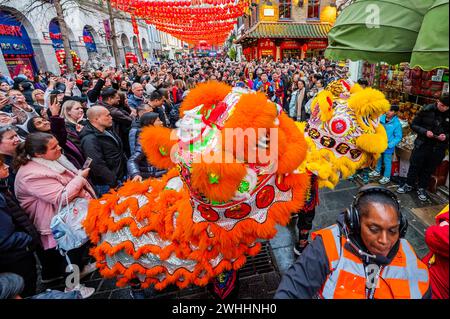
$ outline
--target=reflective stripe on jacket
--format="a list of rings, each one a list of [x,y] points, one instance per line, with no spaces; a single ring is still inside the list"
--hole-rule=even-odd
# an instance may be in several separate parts
[[[326,299],[366,299],[366,273],[364,265],[361,258],[344,248],[347,241],[346,237],[341,235],[338,225],[334,225],[313,233],[312,238],[319,236],[322,238],[331,271],[320,292],[321,296]],[[429,274],[426,265],[419,260],[410,244],[405,239],[401,239],[398,251],[389,265],[382,267],[375,291],[374,299],[421,299],[429,289]]]

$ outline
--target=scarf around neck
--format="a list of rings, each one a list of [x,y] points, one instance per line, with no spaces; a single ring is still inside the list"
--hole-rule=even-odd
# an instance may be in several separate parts
[[[44,166],[60,174],[64,173],[66,170],[70,171],[75,174],[78,174],[78,169],[62,154],[59,159],[55,160],[49,160],[41,158],[33,157],[31,159],[32,161]]]

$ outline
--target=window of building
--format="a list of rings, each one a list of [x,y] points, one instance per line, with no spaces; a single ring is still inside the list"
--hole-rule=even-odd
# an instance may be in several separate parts
[[[280,0],[279,3],[279,19],[291,19],[292,0]]]
[[[308,19],[319,19],[320,9],[320,0],[308,0]]]

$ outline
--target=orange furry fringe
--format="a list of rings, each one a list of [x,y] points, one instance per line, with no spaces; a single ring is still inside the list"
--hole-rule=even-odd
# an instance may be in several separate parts
[[[275,128],[274,120],[277,116],[277,112],[275,104],[267,100],[267,98],[261,91],[254,94],[245,94],[241,96],[239,101],[236,106],[232,115],[225,123],[223,132],[225,132],[222,138],[222,146],[225,151],[231,154],[240,161],[253,162],[259,164],[267,164],[267,155],[260,151],[256,152],[258,139],[270,134],[270,129]],[[231,130],[224,130],[228,128],[235,129],[232,137],[228,135]],[[233,139],[232,143],[229,142],[229,138]],[[238,146],[242,144],[242,147]]]
[[[92,242],[99,245],[91,249],[91,253],[96,259],[101,274],[106,277],[118,277],[117,286],[124,286],[139,274],[146,275],[142,287],[146,288],[153,284],[160,290],[173,283],[182,288],[192,284],[204,286],[214,277],[226,270],[242,268],[246,260],[246,255],[256,256],[260,249],[260,244],[255,242],[257,238],[270,239],[276,234],[275,224],[287,225],[291,214],[301,209],[305,199],[305,191],[310,180],[307,174],[278,176],[284,179],[284,184],[292,188],[293,197],[291,201],[274,203],[268,212],[267,220],[262,224],[248,218],[240,221],[232,230],[228,231],[213,223],[206,222],[194,223],[192,219],[192,210],[188,191],[184,189],[177,191],[164,189],[168,180],[179,175],[173,168],[161,180],[151,179],[142,183],[128,182],[120,189],[104,196],[100,199],[91,201],[87,218],[83,224]],[[136,263],[126,268],[118,262],[109,268],[106,262],[106,256],[112,256],[122,250],[137,260],[143,254],[151,253],[156,255],[162,260],[167,260],[173,253],[177,258],[188,259],[197,263],[192,271],[180,267],[172,274],[164,266],[158,266],[148,269]],[[99,244],[102,234],[117,231],[128,226],[133,236],[138,237],[150,232],[155,232],[163,239],[172,243],[163,248],[151,245],[146,245],[137,250],[130,241],[126,241],[116,246],[112,246],[106,242]],[[123,218],[116,222],[111,216],[112,209],[119,216],[128,210],[133,218]],[[145,195],[149,203],[139,208],[135,195]],[[221,253],[224,258],[214,268],[209,261],[216,258]],[[147,220],[147,226],[139,228],[135,222]],[[173,221],[175,212],[178,213],[175,227]],[[129,197],[119,204],[119,198]],[[155,277],[159,275],[164,276],[160,281]],[[210,238],[208,231],[215,235]],[[151,186],[152,192],[148,191]]]
[[[261,92],[258,92],[253,94],[243,94],[240,98],[231,117],[227,121],[224,126],[226,128],[252,128],[256,130],[259,128],[269,128],[274,127],[274,120],[277,116],[277,112],[275,104],[267,100],[265,94]]]
[[[205,106],[202,109],[203,114],[206,115],[207,110],[209,110],[212,105],[216,104],[224,99],[231,91],[232,87],[224,83],[216,81],[209,81],[209,82],[198,84],[194,89],[190,90],[188,94],[183,101],[180,108],[180,117],[184,117],[184,112],[192,109],[202,104]]]
[[[307,145],[303,135],[292,120],[284,113],[282,113],[279,118],[280,122],[279,128],[278,155],[278,167],[277,172],[280,174],[286,174],[293,171],[304,161],[306,157]]]
[[[143,129],[140,135],[140,140],[143,150],[146,155],[147,159],[150,163],[158,168],[163,169],[168,169],[173,167],[176,165],[172,162],[170,154],[177,141],[176,139],[171,139],[171,135],[172,131],[168,128],[151,126]]]
[[[193,163],[192,165],[191,184],[193,188],[212,200],[222,202],[229,201],[234,195],[239,186],[242,179],[246,176],[247,172],[246,167],[241,163]],[[210,174],[215,174],[218,179],[217,183],[210,183],[209,178]]]

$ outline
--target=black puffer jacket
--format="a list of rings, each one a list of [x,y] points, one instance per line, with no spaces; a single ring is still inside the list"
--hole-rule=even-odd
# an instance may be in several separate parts
[[[138,175],[145,179],[152,177],[158,178],[167,173],[167,170],[157,168],[153,166],[148,162],[145,154],[142,149],[141,145],[139,141],[136,141],[135,152],[130,158],[127,163],[128,174],[131,179]]]
[[[138,119],[133,121],[129,134],[129,141],[131,155],[135,153],[136,145],[140,131],[140,123]]]
[[[20,206],[17,200],[14,195],[10,192],[8,188],[2,187],[0,189],[0,196],[4,201],[17,228],[21,231],[25,232],[32,237],[33,241],[33,246],[36,247],[41,245],[40,235],[33,224],[28,215]]]
[[[126,157],[123,150],[122,140],[112,131],[108,130],[102,133],[88,122],[87,124],[80,133],[81,141],[81,145],[85,155],[93,159],[91,166],[90,176],[94,185],[108,185],[111,187],[116,187],[118,183],[126,174]]]
[[[8,204],[11,201],[2,193],[0,193],[0,264],[7,264],[19,259],[26,255],[36,247],[32,236],[25,231],[27,231],[23,226],[29,229],[32,225],[27,216],[22,211],[16,210],[11,210]],[[33,233],[37,234],[35,228]]]
[[[411,129],[418,134],[415,144],[416,146],[420,146],[425,143],[429,143],[440,148],[444,148],[448,147],[449,139],[449,111],[443,112],[439,111],[436,104],[431,104],[424,106],[422,110],[416,115],[411,124]],[[435,138],[429,138],[425,135],[427,131],[432,131],[435,136],[437,136],[444,133],[446,137],[445,141],[440,141]]]
[[[129,157],[130,151],[128,147],[129,143],[128,136],[129,132],[133,119],[130,113],[132,111],[123,107],[114,106],[104,103],[100,104],[104,106],[109,110],[111,115],[113,119],[113,125],[112,129],[116,135],[120,138],[123,144],[125,152]]]

